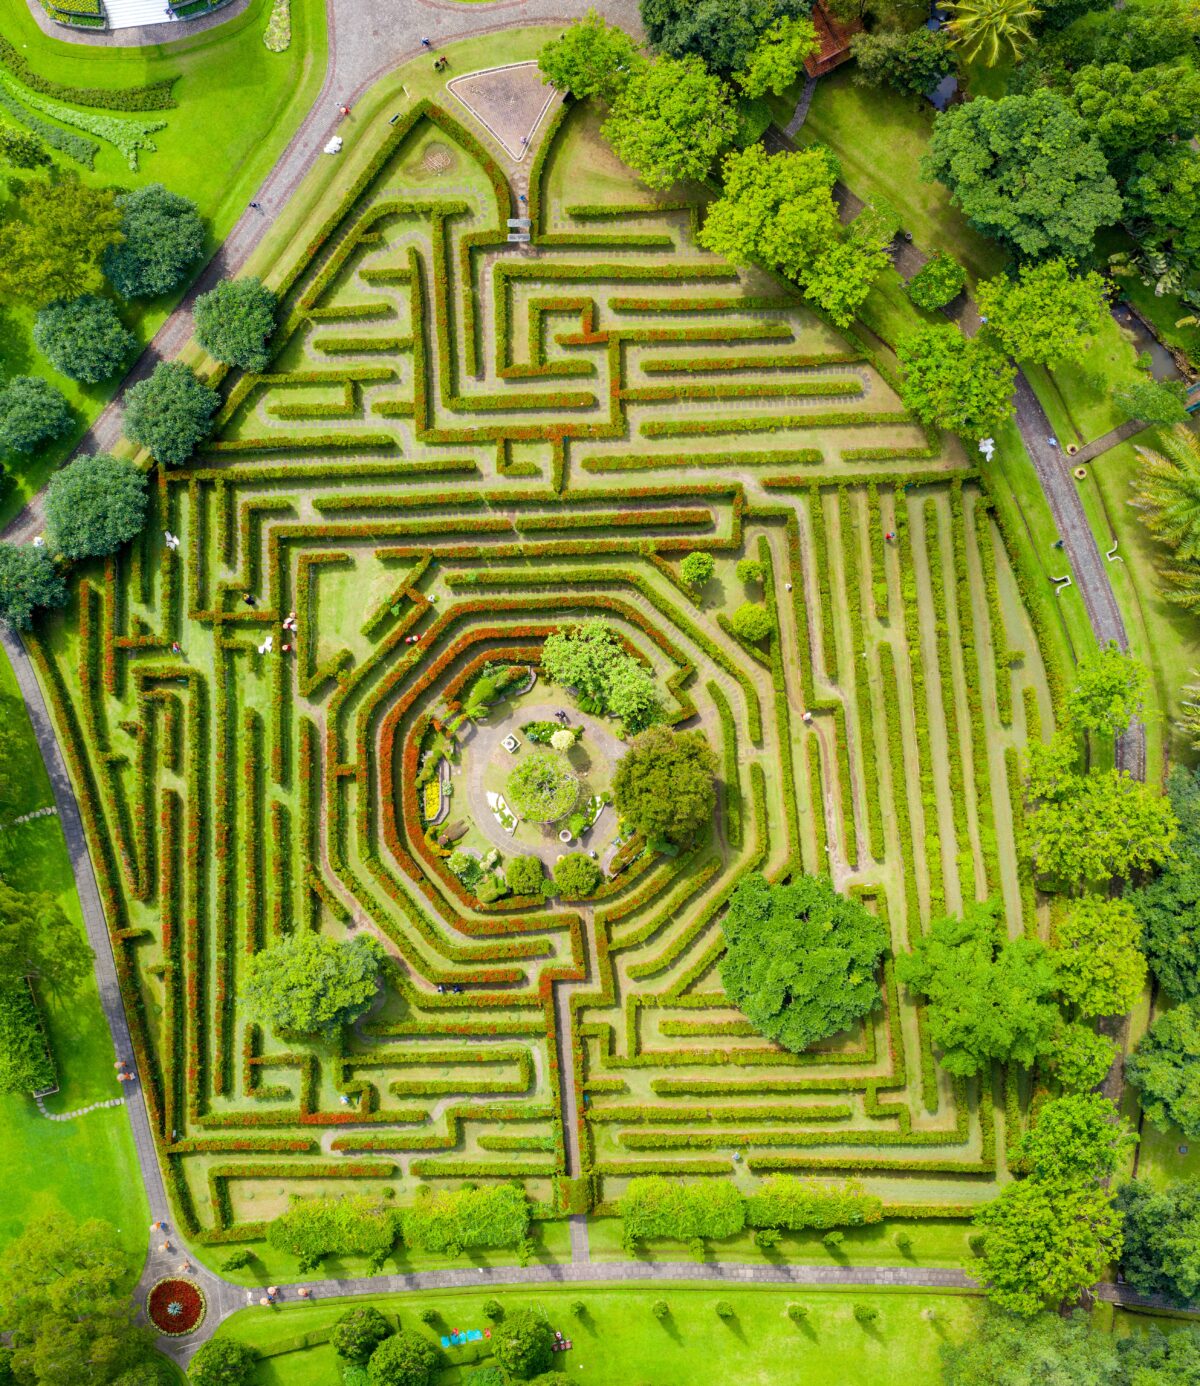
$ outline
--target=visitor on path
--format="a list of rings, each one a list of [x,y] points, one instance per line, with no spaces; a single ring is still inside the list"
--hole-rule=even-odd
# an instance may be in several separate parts
[[[889,543],[894,542],[896,536],[894,532],[889,530],[885,534],[885,541]]]
[[[178,641],[172,641],[171,646],[171,652],[176,655],[182,655],[182,650]]]
[[[263,210],[261,205],[258,201],[252,200],[249,203],[249,207],[260,212]]]
[[[254,608],[257,604],[255,599],[252,594],[248,592],[244,592],[242,596],[242,601],[249,607]]]
[[[421,45],[426,48],[431,48],[432,44],[430,39],[424,36],[421,40]]]

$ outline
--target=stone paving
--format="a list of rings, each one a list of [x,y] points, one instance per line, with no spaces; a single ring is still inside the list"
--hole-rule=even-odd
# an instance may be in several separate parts
[[[124,1104],[124,1097],[118,1097],[93,1103],[87,1106],[63,1113],[53,1113],[46,1108],[43,1096],[35,1093],[34,1099],[42,1115],[49,1120],[59,1122],[70,1121],[99,1109],[118,1107]]]

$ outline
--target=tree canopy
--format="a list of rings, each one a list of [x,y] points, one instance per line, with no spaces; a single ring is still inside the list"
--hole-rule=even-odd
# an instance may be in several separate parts
[[[1107,646],[1085,656],[1078,665],[1075,682],[1067,694],[1066,709],[1070,724],[1084,731],[1095,731],[1114,736],[1125,731],[1133,719],[1140,716],[1149,690],[1149,676],[1146,667],[1133,656],[1120,650],[1113,641]]]
[[[1107,154],[1117,159],[1140,150],[1164,147],[1175,137],[1188,137],[1195,132],[1200,104],[1200,71],[1188,63],[1160,64],[1138,70],[1116,62],[1083,66],[1072,78],[1072,99],[1076,108]]]
[[[1109,1099],[1095,1093],[1079,1093],[1052,1099],[1041,1106],[1031,1126],[1021,1135],[1016,1147],[1015,1168],[1037,1180],[1089,1184],[1112,1176],[1137,1142],[1136,1134]]]
[[[347,1361],[361,1363],[367,1361],[378,1344],[391,1334],[392,1328],[379,1310],[370,1305],[359,1305],[345,1312],[335,1323],[331,1338],[331,1343],[337,1355]]]
[[[839,894],[827,877],[801,875],[789,883],[772,886],[761,873],[744,875],[734,890],[722,922],[726,948],[719,967],[725,993],[759,1031],[794,1052],[800,1052],[852,1025],[879,1005],[878,965],[889,944],[887,928],[859,902]]]
[[[263,372],[272,360],[267,345],[275,329],[276,294],[255,277],[222,280],[212,291],[198,297],[193,308],[198,343],[215,359],[250,371]]]
[[[1144,1180],[1133,1179],[1120,1186],[1115,1204],[1123,1219],[1124,1241],[1120,1267],[1126,1279],[1139,1294],[1162,1295],[1181,1307],[1195,1302],[1200,1295],[1200,1178],[1181,1179],[1160,1190]]]
[[[137,338],[125,327],[112,300],[90,294],[86,294],[71,300],[58,300],[41,309],[36,316],[33,333],[36,344],[55,368],[71,378],[87,384],[96,384],[119,373],[129,360],[137,345]]]
[[[1125,1386],[1124,1378],[1119,1376],[1117,1345],[1114,1335],[1095,1329],[1087,1312],[1079,1311],[1066,1316],[1043,1314],[1028,1320],[993,1308],[974,1321],[963,1341],[942,1346],[942,1386],[978,1386],[987,1382],[997,1386],[1028,1386],[1035,1382],[1053,1386]]]
[[[374,1195],[352,1195],[315,1197],[293,1196],[288,1210],[270,1222],[267,1238],[272,1247],[295,1257],[301,1271],[314,1270],[325,1256],[364,1256],[378,1269],[394,1246],[399,1216],[392,1206]]]
[[[1107,315],[1104,280],[1095,271],[1073,276],[1069,263],[1058,257],[1020,267],[1015,277],[1001,276],[982,282],[975,292],[979,311],[986,318],[988,333],[996,337],[1006,352],[1020,360],[1052,365],[1082,360]]]
[[[1125,1062],[1126,1079],[1139,1089],[1143,1112],[1159,1130],[1167,1131],[1173,1122],[1190,1140],[1200,1136],[1200,998],[1194,997],[1159,1016]]]
[[[48,542],[53,550],[73,560],[111,554],[139,533],[144,523],[146,507],[146,475],[134,463],[103,452],[82,457],[53,475],[46,492],[45,511]]]
[[[247,959],[240,996],[257,1017],[280,1031],[302,1034],[332,1033],[361,1016],[376,999],[381,981],[382,948],[367,934],[338,941],[309,931],[296,931]]]
[[[104,281],[99,262],[108,249],[122,239],[122,217],[112,189],[94,188],[68,176],[48,182],[38,178],[23,180],[13,188],[6,215],[0,219],[0,298],[40,307],[57,299],[69,299],[101,290]]]
[[[220,403],[217,393],[199,380],[190,368],[182,362],[160,362],[151,376],[130,387],[125,396],[125,432],[132,441],[148,449],[156,461],[163,465],[181,465],[189,459],[197,446],[210,432],[212,417]]]
[[[555,631],[544,642],[541,662],[543,670],[552,680],[576,689],[585,710],[610,714],[619,719],[627,733],[635,733],[659,719],[662,709],[661,695],[653,675],[637,658],[626,651],[615,629],[603,620],[590,620]]]
[[[613,782],[614,801],[619,814],[647,838],[664,837],[684,843],[712,819],[716,804],[715,783],[717,758],[700,730],[677,732],[658,724],[639,734],[617,766]]]
[[[78,926],[66,916],[53,897],[47,893],[28,893],[15,890],[0,879],[0,990],[12,987],[29,975],[44,980],[65,993],[91,971],[93,955]]]
[[[925,422],[974,439],[988,435],[1012,415],[1015,370],[1003,355],[979,336],[967,339],[955,325],[948,323],[920,327],[899,339],[896,352],[903,371],[900,393],[906,405]]]
[[[856,61],[851,80],[857,85],[886,86],[910,95],[920,96],[932,90],[954,66],[949,36],[944,30],[934,31],[921,27],[908,32],[882,30],[854,34],[851,40],[851,52]]]
[[[248,1386],[259,1355],[254,1348],[235,1339],[225,1338],[214,1338],[201,1345],[189,1364],[188,1377],[193,1386]]]
[[[1124,900],[1088,894],[1073,902],[1065,919],[1059,924],[1053,957],[1060,993],[1087,1017],[1123,1014],[1131,1009],[1145,986],[1147,967],[1141,948],[1141,926],[1131,905]]]
[[[1152,971],[1166,994],[1177,1002],[1200,994],[1200,772],[1175,765],[1168,774],[1167,795],[1180,827],[1172,855],[1159,873],[1143,884],[1126,888],[1125,896],[1142,926],[1144,947]]]
[[[767,32],[782,19],[807,18],[811,0],[641,0],[641,17],[651,43],[658,50],[673,57],[696,56],[712,71],[727,75],[746,68],[753,52]]]
[[[71,410],[61,391],[39,376],[12,376],[0,391],[0,451],[30,454],[69,432],[72,426]]]
[[[151,297],[169,293],[180,285],[204,252],[205,228],[195,203],[186,197],[170,191],[154,182],[124,193],[116,198],[123,239],[106,250],[103,257],[104,272],[122,298]]]
[[[538,56],[539,69],[552,86],[581,98],[595,95],[610,103],[624,87],[630,73],[645,62],[635,41],[618,26],[609,24],[593,9],[589,9],[585,16],[570,26],[557,38],[544,45]]]
[[[439,1350],[426,1338],[410,1330],[402,1329],[381,1342],[369,1359],[367,1373],[370,1386],[428,1386],[439,1363]]]
[[[67,590],[60,571],[45,548],[0,542],[0,621],[17,630],[27,629],[31,625],[34,612],[40,608],[61,606],[67,601]]]
[[[508,1314],[492,1328],[492,1349],[497,1362],[510,1378],[529,1380],[549,1371],[553,1362],[554,1333],[548,1321],[534,1310],[524,1309]]]
[[[764,32],[749,55],[745,68],[735,73],[735,80],[749,98],[763,97],[768,91],[779,97],[796,81],[804,66],[804,59],[820,49],[820,41],[815,27],[808,17],[785,15]]]
[[[553,882],[556,892],[566,899],[585,899],[593,894],[602,880],[602,870],[586,853],[577,851],[564,854],[556,861],[553,872]]]
[[[523,1188],[511,1183],[502,1184],[437,1191],[427,1188],[419,1189],[417,1199],[401,1213],[404,1243],[411,1248],[456,1256],[475,1248],[517,1247],[527,1235],[530,1221],[530,1207]]]

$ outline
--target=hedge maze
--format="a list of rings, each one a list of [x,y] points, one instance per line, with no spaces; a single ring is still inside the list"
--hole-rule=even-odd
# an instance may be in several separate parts
[[[254,1237],[299,1192],[351,1191],[518,1176],[545,1215],[612,1205],[631,1173],[754,1177],[772,1171],[858,1172],[887,1205],[950,1211],[987,1196],[1021,1100],[1014,1081],[955,1085],[935,1068],[919,1011],[884,967],[884,1005],[860,1031],[797,1057],[755,1036],[719,992],[720,910],[741,871],[826,870],[888,920],[897,949],[964,897],[1000,894],[1012,931],[1039,928],[1039,905],[1021,864],[1017,749],[1050,722],[1053,693],[1003,532],[964,457],[905,416],[869,341],[838,337],[773,279],[729,268],[694,246],[695,206],[650,202],[632,182],[619,205],[571,205],[545,192],[582,134],[565,107],[544,139],[530,177],[531,246],[508,244],[505,221],[519,212],[503,170],[480,142],[443,112],[424,104],[388,128],[341,205],[314,219],[307,247],[286,270],[284,319],[269,373],[226,377],[218,433],[192,466],[155,473],[152,521],[133,550],[87,573],[72,612],[35,644],[35,656],[72,761],[161,1153],[182,1226],[208,1242]],[[547,633],[586,616],[604,617],[662,680],[673,721],[704,728],[723,764],[719,819],[691,851],[670,858],[628,843],[610,862],[598,895],[580,906],[508,896],[484,906],[463,889],[426,835],[416,778],[423,746],[489,660],[535,664]],[[253,1023],[236,1001],[245,957],[297,929],[371,930],[393,959],[386,1000],[333,1046],[276,1034]],[[727,616],[748,595],[764,600],[777,630],[761,647],[741,644]],[[678,580],[678,559],[699,548],[717,559],[716,578],[697,599]],[[746,555],[762,559],[766,579],[747,595],[733,568]]]

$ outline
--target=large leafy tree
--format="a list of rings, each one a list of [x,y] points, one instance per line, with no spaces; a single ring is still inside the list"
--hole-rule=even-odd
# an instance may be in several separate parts
[[[252,371],[264,371],[272,359],[266,345],[275,330],[276,294],[255,277],[223,280],[211,291],[196,298],[194,317],[198,342],[214,359]]]
[[[1105,151],[1113,158],[1125,158],[1139,150],[1161,148],[1174,138],[1190,136],[1197,128],[1200,105],[1200,72],[1190,63],[1161,64],[1135,71],[1122,62],[1083,66],[1072,78],[1072,99],[1080,114],[1095,133]]]
[[[613,794],[618,813],[647,838],[665,837],[681,843],[690,840],[704,825],[712,821],[716,801],[715,788],[716,756],[701,731],[676,732],[658,724],[639,734],[617,766],[613,782]]]
[[[937,118],[922,172],[948,186],[953,199],[977,230],[1003,242],[1021,257],[1032,258],[1055,254],[1083,259],[1091,252],[1096,230],[1115,222],[1121,213],[1121,199],[1098,142],[1066,99],[1051,90],[1040,88],[1028,95],[1014,95],[995,101],[982,97],[949,110]]]
[[[808,0],[641,0],[641,17],[651,44],[661,52],[675,57],[696,56],[711,70],[724,75],[744,70],[763,36],[781,19],[806,17],[811,6]]]
[[[1029,1067],[1047,1052],[1060,1016],[1053,997],[1057,984],[1049,952],[1039,940],[1025,937],[1009,940],[1005,935],[997,900],[971,904],[961,917],[945,917],[934,921],[910,953],[896,957],[896,974],[900,981],[929,998],[926,1014],[933,1043],[940,1052],[942,1065],[955,1076],[971,1076],[986,1069],[992,1060]]]
[[[54,367],[69,377],[87,384],[94,384],[111,377],[123,369],[137,345],[137,338],[124,326],[112,300],[94,295],[83,295],[72,300],[55,301],[38,312],[34,327],[34,340]]]
[[[44,145],[33,135],[4,122],[0,127],[0,163],[25,170],[48,167],[52,164],[52,160]]]
[[[70,177],[48,182],[38,179],[23,180],[16,188],[0,219],[0,300],[11,299],[38,307],[57,299],[68,299],[99,290],[104,283],[99,261],[108,248],[121,239],[121,217],[112,190],[90,187]]]
[[[31,894],[17,891],[0,879],[0,989],[11,988],[28,976],[36,977],[61,990],[68,990],[90,971],[93,955],[78,927],[66,916],[52,896],[45,893]]]
[[[1069,1021],[1064,1018],[1052,1037],[1048,1054],[1044,1055],[1042,1061],[1053,1073],[1066,1092],[1088,1091],[1103,1081],[1109,1072],[1117,1055],[1117,1047],[1111,1039],[1097,1032],[1085,1022],[1078,1020]]]
[[[367,1374],[371,1386],[429,1386],[439,1361],[439,1353],[434,1344],[416,1332],[403,1329],[386,1339],[374,1350],[368,1363]]]
[[[1200,1179],[1190,1177],[1159,1190],[1146,1181],[1134,1179],[1120,1186],[1115,1203],[1124,1220],[1124,1241],[1121,1268],[1126,1280],[1141,1294],[1164,1295],[1180,1306],[1194,1303],[1200,1295]]]
[[[1141,223],[1156,241],[1169,240],[1175,253],[1195,267],[1200,267],[1200,154],[1189,141],[1179,141],[1139,152],[1123,183],[1127,218]]]
[[[1166,1333],[1155,1323],[1147,1330],[1133,1333],[1116,1343],[1122,1373],[1114,1380],[1122,1386],[1182,1386],[1194,1386],[1200,1379],[1200,1329],[1192,1325],[1177,1325],[1173,1331]]]
[[[235,1339],[225,1338],[213,1338],[201,1346],[189,1364],[188,1377],[193,1386],[247,1386],[254,1374],[258,1354],[256,1349]]]
[[[979,337],[966,339],[956,326],[950,323],[923,326],[901,338],[896,349],[903,371],[900,393],[906,405],[925,422],[976,439],[990,433],[1012,415],[1015,369],[1001,353]]]
[[[1112,1176],[1137,1142],[1137,1136],[1109,1099],[1095,1093],[1081,1093],[1050,1100],[1042,1105],[1033,1124],[1023,1133],[1017,1144],[1015,1165],[1032,1178],[1046,1181],[1091,1183]]]
[[[45,549],[34,546],[0,543],[0,621],[15,629],[27,629],[31,624],[34,612],[40,608],[61,606],[67,601],[67,590],[61,572]]]
[[[128,1292],[128,1258],[113,1225],[94,1219],[77,1224],[64,1214],[31,1216],[20,1235],[0,1255],[0,1319],[12,1336],[13,1366],[18,1380],[45,1386],[102,1386],[149,1354],[152,1333],[134,1324],[135,1307]]]
[[[377,1345],[393,1332],[388,1321],[378,1309],[370,1305],[359,1305],[347,1311],[335,1323],[330,1341],[338,1356],[348,1361],[362,1364],[368,1360]]]
[[[1028,1320],[992,1308],[975,1322],[962,1341],[943,1346],[941,1386],[979,1386],[986,1382],[998,1386],[1029,1386],[1035,1382],[1048,1386],[1126,1386],[1118,1371],[1117,1345],[1113,1335],[1094,1328],[1089,1315],[1081,1311],[1065,1316],[1047,1313]]]
[[[614,628],[600,620],[592,620],[553,632],[544,642],[541,663],[546,674],[555,681],[574,688],[585,706],[595,711],[609,713],[621,721],[626,732],[636,732],[658,720],[662,710],[661,695],[653,675],[638,659],[625,650]]]
[[[181,362],[160,362],[152,375],[128,390],[125,401],[125,432],[132,441],[148,449],[156,461],[163,465],[181,465],[189,459],[197,446],[210,433],[212,417],[220,404],[217,393],[198,379],[190,367]]]
[[[545,1318],[533,1310],[525,1309],[509,1314],[492,1329],[492,1349],[498,1363],[511,1379],[528,1380],[548,1371],[553,1363],[554,1332]]]
[[[1081,1014],[1088,1017],[1123,1014],[1131,1009],[1146,983],[1147,965],[1140,948],[1141,926],[1128,901],[1090,894],[1073,902],[1070,912],[1058,927],[1054,961],[1060,993],[1078,1008]]]
[[[72,426],[71,410],[62,392],[42,378],[34,376],[13,376],[0,392],[0,451],[30,454],[69,432]]]
[[[1133,481],[1132,504],[1138,509],[1147,528],[1172,554],[1172,563],[1160,567],[1170,599],[1193,613],[1200,611],[1200,437],[1181,424],[1164,437],[1161,451],[1138,447],[1141,466]]]
[[[725,992],[759,1031],[794,1052],[802,1052],[817,1042],[850,1026],[879,1005],[878,965],[889,944],[887,928],[860,903],[837,893],[828,877],[801,876],[786,884],[772,886],[760,873],[750,873],[737,884],[722,922],[726,949],[719,968]]]
[[[102,452],[79,459],[52,476],[46,495],[45,510],[48,540],[54,550],[72,560],[111,554],[139,533],[144,523],[146,504],[146,475],[131,462]]]
[[[1166,1132],[1173,1123],[1189,1138],[1200,1137],[1200,999],[1194,997],[1163,1014],[1155,1021],[1125,1064],[1126,1078],[1139,1089],[1143,1111],[1156,1127]]]
[[[1060,257],[1021,266],[1015,277],[999,276],[978,285],[977,300],[980,313],[987,319],[987,331],[996,337],[1007,352],[1021,360],[1052,365],[1082,360],[1106,316],[1105,285],[1101,276],[1093,272],[1073,276],[1070,265]]]
[[[797,79],[804,65],[804,60],[821,47],[815,26],[807,17],[785,16],[774,23],[762,36],[749,56],[745,69],[735,74],[735,79],[746,95],[752,99],[764,96],[768,91],[780,97]]]
[[[946,26],[954,43],[966,62],[980,62],[986,67],[993,67],[1006,58],[1020,58],[1036,41],[1031,26],[1040,14],[1032,0],[955,0],[947,5],[951,17]]]
[[[632,73],[626,85],[615,100],[601,131],[616,153],[650,188],[664,189],[683,179],[704,179],[721,150],[731,143],[738,125],[729,87],[718,77],[708,72],[698,57],[680,59],[662,58]]]
[[[205,229],[196,204],[186,197],[169,191],[160,184],[149,184],[118,196],[117,203],[121,217],[122,240],[105,251],[103,259],[104,271],[115,289],[125,298],[150,297],[169,293],[183,282],[204,253]]]
[[[609,24],[592,8],[585,16],[543,47],[538,56],[539,71],[556,89],[570,92],[580,98],[594,95],[611,102],[624,87],[630,73],[644,64],[637,43],[619,27]]]
[[[1114,388],[1111,394],[1112,402],[1125,418],[1139,421],[1146,426],[1160,427],[1187,422],[1187,383],[1181,379],[1160,381],[1147,376],[1141,376]]]
[[[851,51],[856,61],[851,80],[857,85],[886,86],[910,95],[923,95],[932,90],[955,65],[949,37],[944,29],[933,31],[923,27],[908,32],[881,31],[855,34],[851,40]]]
[[[1128,888],[1125,896],[1142,926],[1144,946],[1151,968],[1167,996],[1178,1002],[1200,994],[1200,773],[1177,765],[1168,775],[1167,794],[1180,827],[1171,857],[1156,876],[1140,886]]]
[[[800,269],[798,277],[805,294],[822,308],[837,326],[845,327],[853,320],[877,279],[891,265],[890,245],[899,227],[899,219],[889,207],[881,206],[865,208],[840,238]]]
[[[296,931],[247,960],[241,991],[242,999],[257,1017],[281,1031],[303,1034],[331,1034],[360,1016],[373,1004],[381,984],[382,949],[375,940],[365,935],[338,941],[307,931]]]
[[[1096,731],[1115,736],[1125,731],[1134,718],[1140,716],[1149,688],[1148,671],[1142,663],[1112,643],[1085,656],[1078,665],[1075,682],[1067,696],[1067,714],[1072,725],[1086,731]]]

